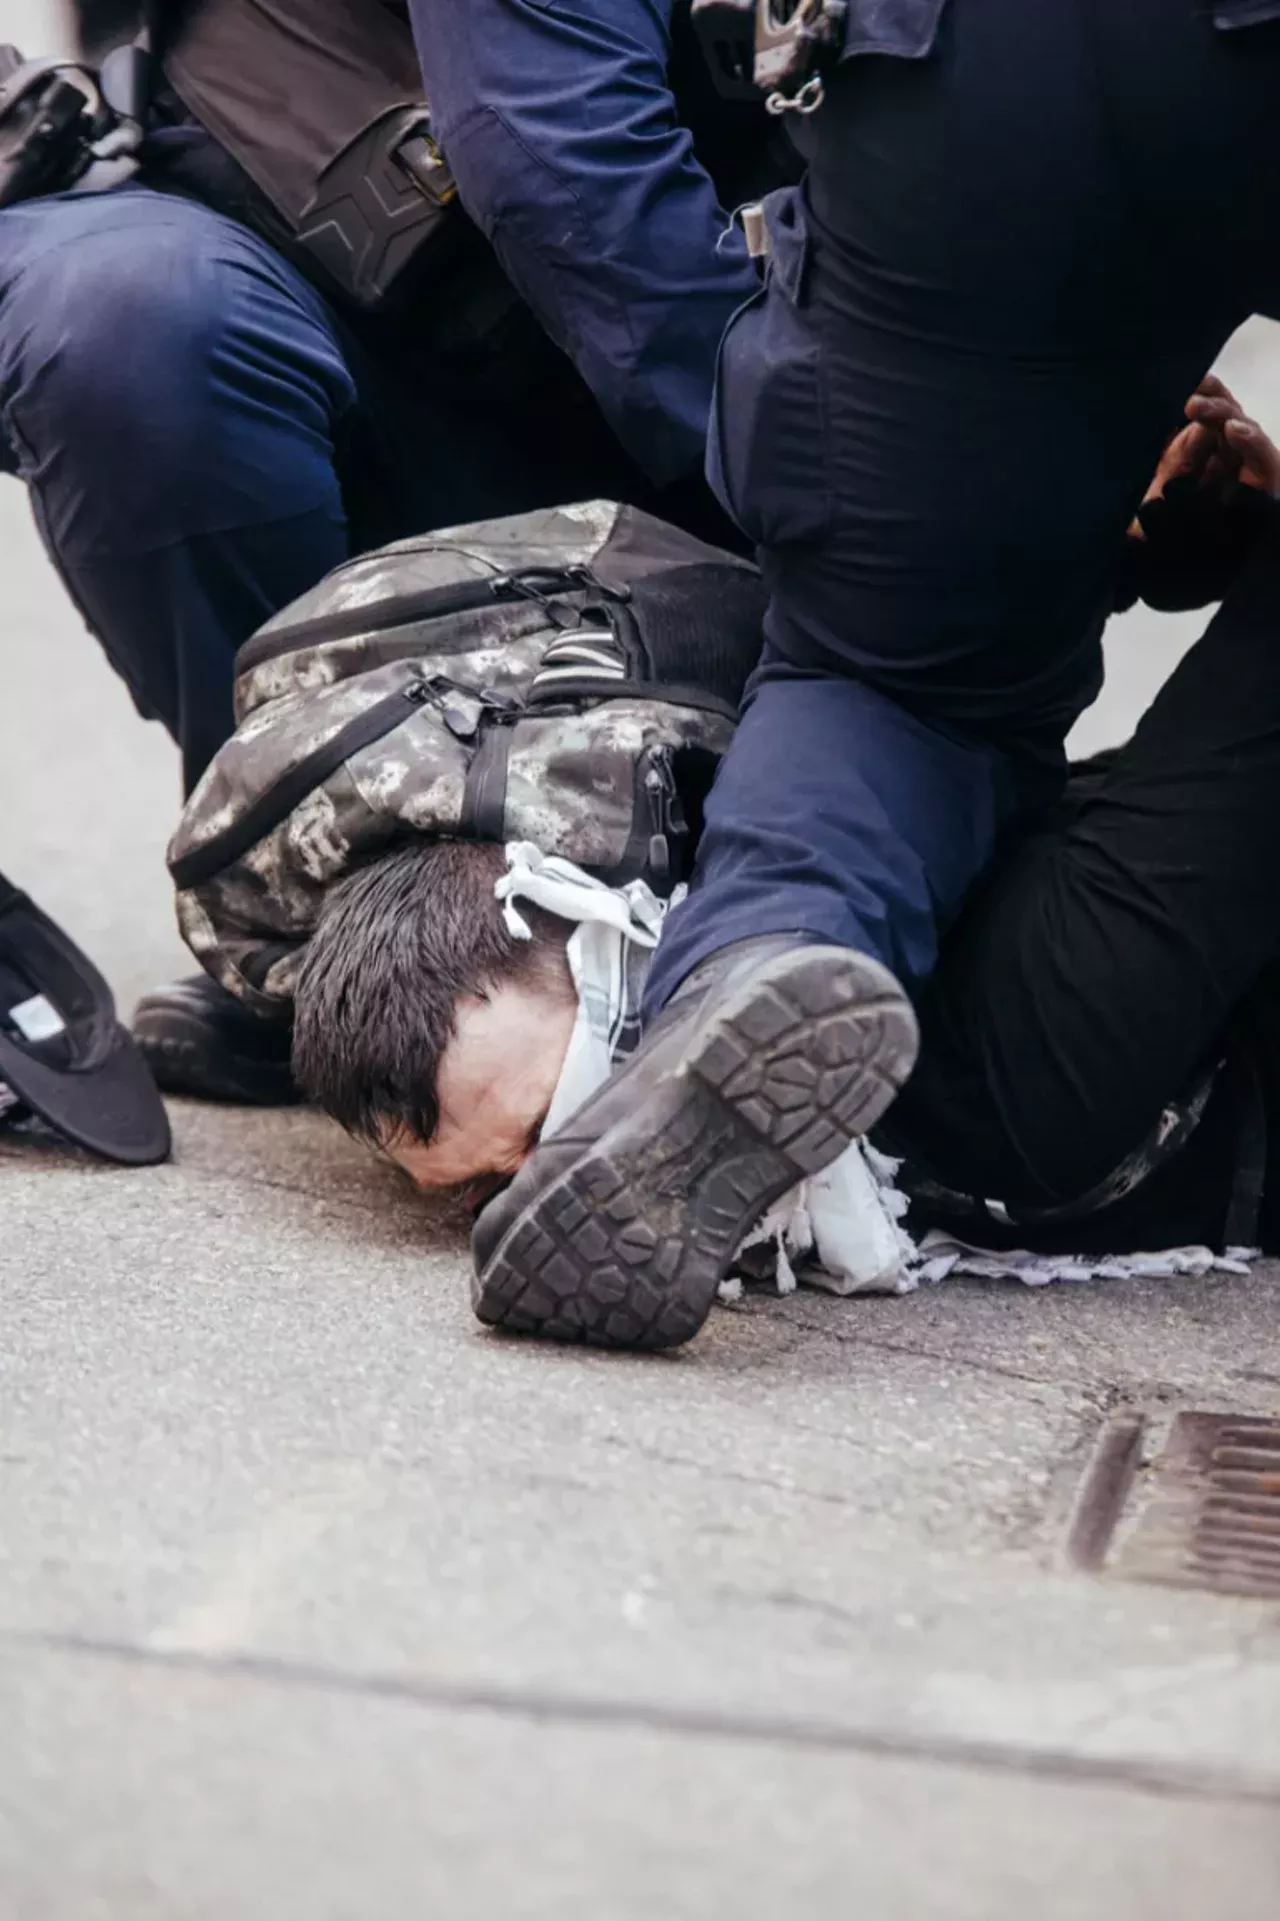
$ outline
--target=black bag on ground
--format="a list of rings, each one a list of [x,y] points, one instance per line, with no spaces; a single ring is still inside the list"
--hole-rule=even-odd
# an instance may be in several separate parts
[[[288,1018],[299,956],[327,887],[355,866],[413,835],[531,842],[616,884],[641,876],[661,894],[687,875],[704,797],[733,732],[742,688],[760,652],[765,593],[754,567],[628,507],[598,501],[435,533],[350,561],[267,625],[240,650],[236,688],[238,730],[218,754],[190,800],[168,853],[183,936],[206,969],[255,1011]]]

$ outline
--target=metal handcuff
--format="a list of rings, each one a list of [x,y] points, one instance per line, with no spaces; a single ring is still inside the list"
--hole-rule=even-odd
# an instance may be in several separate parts
[[[843,47],[848,0],[692,0],[692,19],[719,90],[728,97],[759,100],[763,94],[766,111],[777,117],[790,112],[806,117],[816,112],[825,98],[825,70],[838,60]]]

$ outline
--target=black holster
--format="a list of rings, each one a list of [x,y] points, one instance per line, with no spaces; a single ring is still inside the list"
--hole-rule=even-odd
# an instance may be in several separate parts
[[[0,45],[0,208],[37,196],[66,190],[79,182],[95,162],[94,144],[109,131],[114,119],[98,91],[96,78],[89,70],[68,62],[53,60],[25,60],[15,47]]]

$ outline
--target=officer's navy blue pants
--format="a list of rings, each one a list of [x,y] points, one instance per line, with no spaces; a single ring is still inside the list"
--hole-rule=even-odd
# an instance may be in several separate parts
[[[71,195],[23,204],[0,213],[0,465],[27,481],[42,536],[67,588],[145,714],[161,719],[180,746],[188,788],[230,730],[234,650],[260,623],[359,546],[440,525],[617,488],[605,431],[592,414],[575,457],[569,408],[551,408],[554,432],[528,433],[445,372],[422,366],[409,378],[390,378],[318,295],[264,240],[205,206],[137,186],[102,195]]]
[[[1234,327],[1255,310],[1280,312],[1280,35],[1274,26],[1219,33],[1190,0],[955,0],[934,56],[920,63],[868,58],[842,67],[817,117],[807,186],[770,202],[771,258],[766,288],[731,323],[722,348],[710,470],[724,501],[760,548],[771,594],[766,655],[709,805],[694,891],[665,931],[648,990],[652,1010],[706,957],[742,937],[797,930],[876,954],[914,989],[933,968],[938,936],[1004,833],[1061,781],[1063,736],[1101,683],[1101,636],[1124,532],[1185,401]]]
[[[340,424],[356,405],[356,388],[326,311],[288,266],[242,228],[188,202],[129,188],[107,196],[76,196],[26,203],[0,215],[0,460],[27,481],[41,534],[62,579],[144,712],[160,717],[181,746],[188,780],[195,777],[231,726],[231,663],[235,647],[267,616],[345,556],[347,531],[333,449]]]

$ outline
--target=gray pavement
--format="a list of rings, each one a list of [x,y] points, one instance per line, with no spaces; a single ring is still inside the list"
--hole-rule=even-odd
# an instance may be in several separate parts
[[[1074,1921],[1109,1911],[1132,1921],[1274,1917],[1280,1883],[1280,1610],[1072,1571],[1062,1545],[1079,1477],[1106,1420],[1132,1406],[1160,1423],[1184,1406],[1280,1415],[1280,1275],[1029,1291],[954,1284],[900,1301],[754,1300],[719,1314],[693,1350],[650,1362],[538,1349],[485,1336],[469,1317],[460,1229],[314,1116],[182,1108],[172,1166],[134,1175],[22,1143],[0,1146],[0,1910],[11,1921],[402,1921],[421,1915],[571,1921],[874,1916],[876,1921]],[[15,485],[0,482],[6,698],[0,710],[0,865],[32,884],[100,960],[124,1004],[182,966],[161,861],[178,789],[174,753],[133,711],[55,586]],[[1115,636],[1113,684],[1089,737],[1118,738],[1189,632],[1148,618]],[[1274,426],[1280,421],[1280,353],[1257,329],[1235,348],[1233,369]]]

